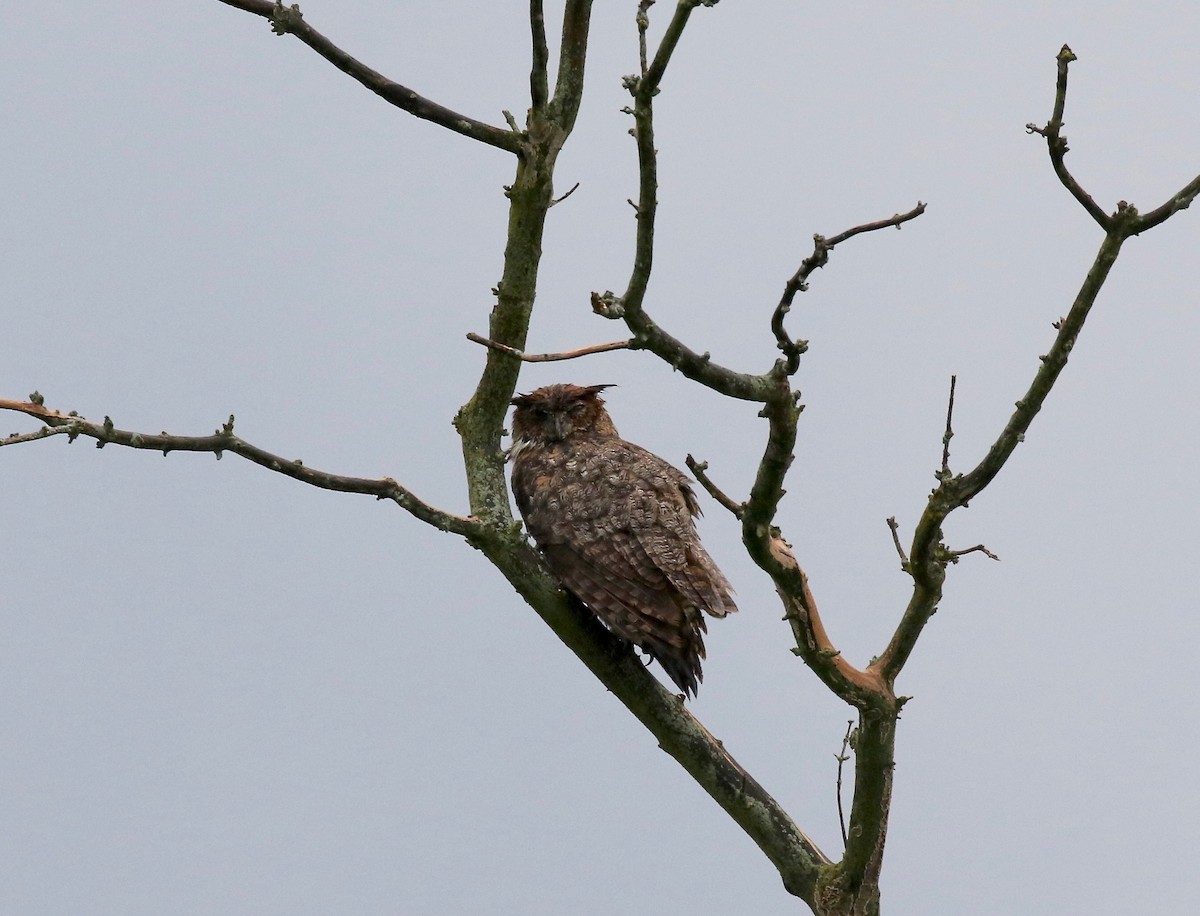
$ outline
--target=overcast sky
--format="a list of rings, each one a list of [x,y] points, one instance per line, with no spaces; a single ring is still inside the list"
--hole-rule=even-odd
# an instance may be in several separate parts
[[[0,450],[0,824],[0,912],[27,914],[782,914],[802,911],[754,845],[552,635],[479,554],[383,502],[313,490],[234,457],[137,452],[56,438]],[[1054,179],[1041,140],[1023,129],[1050,116],[1057,51],[1065,41],[1077,52],[1066,116],[1070,167],[1106,210],[1122,198],[1150,210],[1200,171],[1200,6],[1192,2],[830,4],[728,0],[695,13],[659,96],[660,241],[647,309],[668,329],[731,367],[761,372],[774,357],[769,312],[812,239],[929,202],[919,221],[839,247],[788,320],[812,344],[798,379],[807,406],[782,518],[837,644],[860,666],[884,647],[909,594],[884,519],[895,514],[907,539],[935,480],[949,376],[959,374],[953,468],[972,467],[1025,390],[1100,243],[1100,231]],[[244,439],[327,471],[398,479],[444,509],[466,511],[461,462],[450,419],[474,387],[485,354],[463,335],[483,331],[501,261],[512,158],[393,109],[264,21],[212,1],[7,2],[0,9],[0,289],[5,327],[0,399],[41,391],[50,406],[141,431],[208,434],[234,412]],[[898,686],[906,695],[882,893],[887,914],[1120,914],[1189,911],[1199,896],[1195,593],[1199,212],[1188,211],[1127,244],[1061,382],[1002,476],[947,527],[952,547],[984,543],[1002,558],[964,557]],[[771,587],[742,551],[734,521],[709,501],[701,532],[738,591],[741,614],[713,624],[697,715],[834,858],[839,854],[834,760],[849,713],[796,658]],[[568,349],[624,336],[589,310],[589,291],[624,288],[631,258],[636,170],[620,77],[636,69],[635,1],[596,3],[586,100],[556,180],[579,191],[550,214],[531,350]],[[528,38],[522,3],[307,2],[307,21],[371,66],[452,108],[496,124],[528,107]],[[641,352],[528,367],[521,390],[556,381],[618,383],[607,400],[621,433],[678,464],[692,451],[729,493],[745,495],[766,433],[753,405],[722,401]],[[35,427],[9,414],[0,434]]]

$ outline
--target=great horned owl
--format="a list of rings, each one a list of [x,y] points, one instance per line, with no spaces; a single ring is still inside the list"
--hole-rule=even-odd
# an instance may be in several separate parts
[[[514,398],[512,486],[518,507],[549,568],[564,588],[594,612],[612,631],[650,654],[685,694],[695,695],[702,676],[704,613],[720,618],[736,610],[730,584],[702,546],[692,518],[701,513],[688,477],[658,456],[620,438],[598,394],[608,385],[587,386],[557,383]]]

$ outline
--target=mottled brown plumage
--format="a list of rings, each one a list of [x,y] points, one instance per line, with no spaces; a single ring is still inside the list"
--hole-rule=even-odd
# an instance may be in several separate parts
[[[701,544],[692,518],[700,513],[689,478],[661,458],[619,437],[598,393],[607,385],[584,387],[560,383],[514,398],[512,487],[527,527],[561,585],[593,611],[610,629],[654,657],[683,693],[694,695],[703,676],[705,613],[719,618],[736,610],[730,585]]]

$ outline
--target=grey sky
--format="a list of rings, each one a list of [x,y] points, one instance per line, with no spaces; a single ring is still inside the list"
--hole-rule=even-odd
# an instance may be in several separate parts
[[[232,457],[138,453],[57,439],[0,450],[3,580],[0,595],[0,912],[27,914],[426,914],[793,913],[800,910],[757,849],[558,642],[479,554],[380,502],[312,490]],[[1193,3],[817,4],[728,1],[696,12],[659,98],[660,244],[647,308],[665,327],[729,365],[761,371],[774,356],[767,318],[812,238],[929,202],[919,221],[839,247],[789,320],[812,343],[799,379],[807,409],[781,521],[811,579],[834,641],[858,664],[882,649],[908,596],[884,520],[894,513],[907,537],[934,481],[949,374],[959,373],[954,465],[973,465],[1026,387],[1098,245],[1101,233],[1052,177],[1042,141],[1023,130],[1051,113],[1055,54],[1065,41],[1077,52],[1066,116],[1071,168],[1102,205],[1156,206],[1200,170],[1200,8]],[[234,412],[244,439],[336,473],[394,477],[448,510],[465,508],[452,414],[471,392],[484,354],[463,335],[483,331],[501,258],[510,157],[395,111],[265,22],[212,1],[15,3],[0,7],[0,259],[6,332],[0,398],[41,390],[51,406],[148,432],[208,433]],[[1200,213],[1185,212],[1126,247],[1061,383],[1002,477],[948,527],[956,547],[985,542],[1003,562],[972,555],[951,570],[945,598],[898,685],[906,695],[883,889],[888,914],[1184,913],[1200,894],[1193,647],[1196,643],[1197,258]],[[832,855],[838,852],[833,761],[849,714],[793,656],[772,588],[741,551],[732,520],[709,502],[703,536],[738,590],[742,614],[713,626],[697,715]],[[586,296],[627,281],[636,175],[620,76],[636,69],[635,2],[597,3],[584,111],[557,170],[560,189],[581,188],[551,215],[532,349],[558,350],[618,338],[623,329],[592,316]],[[359,59],[447,105],[493,123],[528,106],[525,4],[307,1],[306,19]],[[723,402],[641,353],[529,368],[521,389],[559,380],[619,383],[607,401],[622,433],[678,464],[692,451],[732,494],[748,488],[765,429],[750,405]],[[0,434],[34,426],[11,414]]]

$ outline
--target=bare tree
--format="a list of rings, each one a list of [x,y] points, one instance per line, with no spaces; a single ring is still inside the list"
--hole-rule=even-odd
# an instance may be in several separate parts
[[[906,698],[896,693],[896,682],[940,600],[947,569],[968,553],[992,554],[982,545],[962,547],[945,543],[944,521],[985,489],[1013,454],[1064,369],[1090,310],[1125,241],[1164,222],[1200,194],[1200,176],[1146,214],[1126,202],[1109,214],[1081,187],[1065,165],[1066,140],[1062,133],[1069,67],[1076,57],[1065,45],[1057,56],[1057,82],[1052,113],[1045,124],[1027,127],[1046,141],[1053,172],[1104,233],[1097,254],[1027,390],[980,462],[962,472],[952,468],[954,385],[951,380],[938,481],[907,544],[895,519],[889,521],[902,568],[912,581],[912,594],[890,640],[869,663],[858,667],[842,655],[823,623],[815,598],[777,520],[802,411],[793,382],[808,345],[789,331],[787,318],[797,296],[835,248],[860,234],[904,224],[925,212],[923,202],[902,213],[826,236],[815,235],[813,249],[787,280],[762,332],[771,334],[780,355],[764,373],[745,372],[722,365],[655,322],[645,306],[653,262],[658,185],[653,109],[664,76],[693,12],[716,1],[679,0],[656,43],[648,38],[651,0],[640,0],[636,13],[640,69],[626,80],[639,168],[635,254],[624,292],[592,292],[591,305],[596,315],[624,326],[620,339],[563,353],[535,354],[524,352],[537,289],[546,214],[559,201],[553,184],[556,160],[574,127],[583,94],[591,2],[565,0],[559,58],[552,69],[542,0],[530,0],[530,102],[524,125],[506,112],[506,126],[489,124],[448,109],[377,72],[349,55],[306,22],[297,7],[267,0],[223,0],[226,4],[267,19],[276,33],[293,36],[387,102],[464,137],[509,153],[515,158],[503,268],[486,335],[469,335],[488,352],[475,393],[454,419],[463,447],[470,515],[456,515],[433,506],[396,480],[354,477],[315,469],[266,451],[235,434],[233,417],[210,435],[187,436],[131,431],[50,408],[40,395],[0,401],[0,407],[40,420],[40,428],[0,440],[0,445],[14,445],[53,436],[94,439],[99,446],[234,454],[308,485],[389,500],[430,526],[458,535],[488,558],[562,641],[751,838],[776,868],[786,889],[819,914],[879,913],[879,882],[892,796],[896,725]],[[647,671],[631,648],[566,599],[512,517],[505,474],[504,421],[524,362],[574,359],[616,349],[642,350],[724,397],[749,402],[768,425],[752,489],[743,499],[724,492],[703,461],[688,460],[700,483],[737,519],[749,557],[772,579],[799,656],[830,691],[856,711],[857,723],[847,740],[853,751],[855,790],[843,828],[845,848],[839,856],[824,852],[669,690]]]

